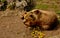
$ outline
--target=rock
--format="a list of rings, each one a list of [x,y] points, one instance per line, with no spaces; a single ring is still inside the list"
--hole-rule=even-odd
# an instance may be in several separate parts
[[[17,1],[16,3],[16,7],[19,8],[25,8],[23,7],[27,6],[27,2],[25,1],[20,1],[22,2]]]

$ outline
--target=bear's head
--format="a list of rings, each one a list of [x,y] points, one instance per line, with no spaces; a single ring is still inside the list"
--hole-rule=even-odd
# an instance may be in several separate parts
[[[36,9],[29,12],[25,12],[22,16],[21,19],[22,19],[24,24],[29,27],[35,25],[39,22],[39,20],[41,13],[38,9]]]

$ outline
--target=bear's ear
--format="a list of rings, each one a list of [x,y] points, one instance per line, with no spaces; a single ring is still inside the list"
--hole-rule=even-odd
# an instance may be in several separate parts
[[[41,12],[39,10],[35,10],[34,13],[39,14]]]

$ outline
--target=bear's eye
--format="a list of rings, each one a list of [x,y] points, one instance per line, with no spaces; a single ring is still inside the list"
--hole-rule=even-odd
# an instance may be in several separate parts
[[[34,20],[35,20],[35,17],[32,15],[29,16]]]
[[[31,15],[29,16],[33,18],[33,15]]]

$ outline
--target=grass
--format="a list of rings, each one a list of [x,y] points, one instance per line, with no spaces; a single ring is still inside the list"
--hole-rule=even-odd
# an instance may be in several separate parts
[[[38,4],[40,5],[36,5],[35,8],[40,9],[48,9],[48,5],[44,4]]]
[[[60,10],[56,10],[55,12],[60,15]]]
[[[5,2],[7,0],[0,0],[1,2]]]

